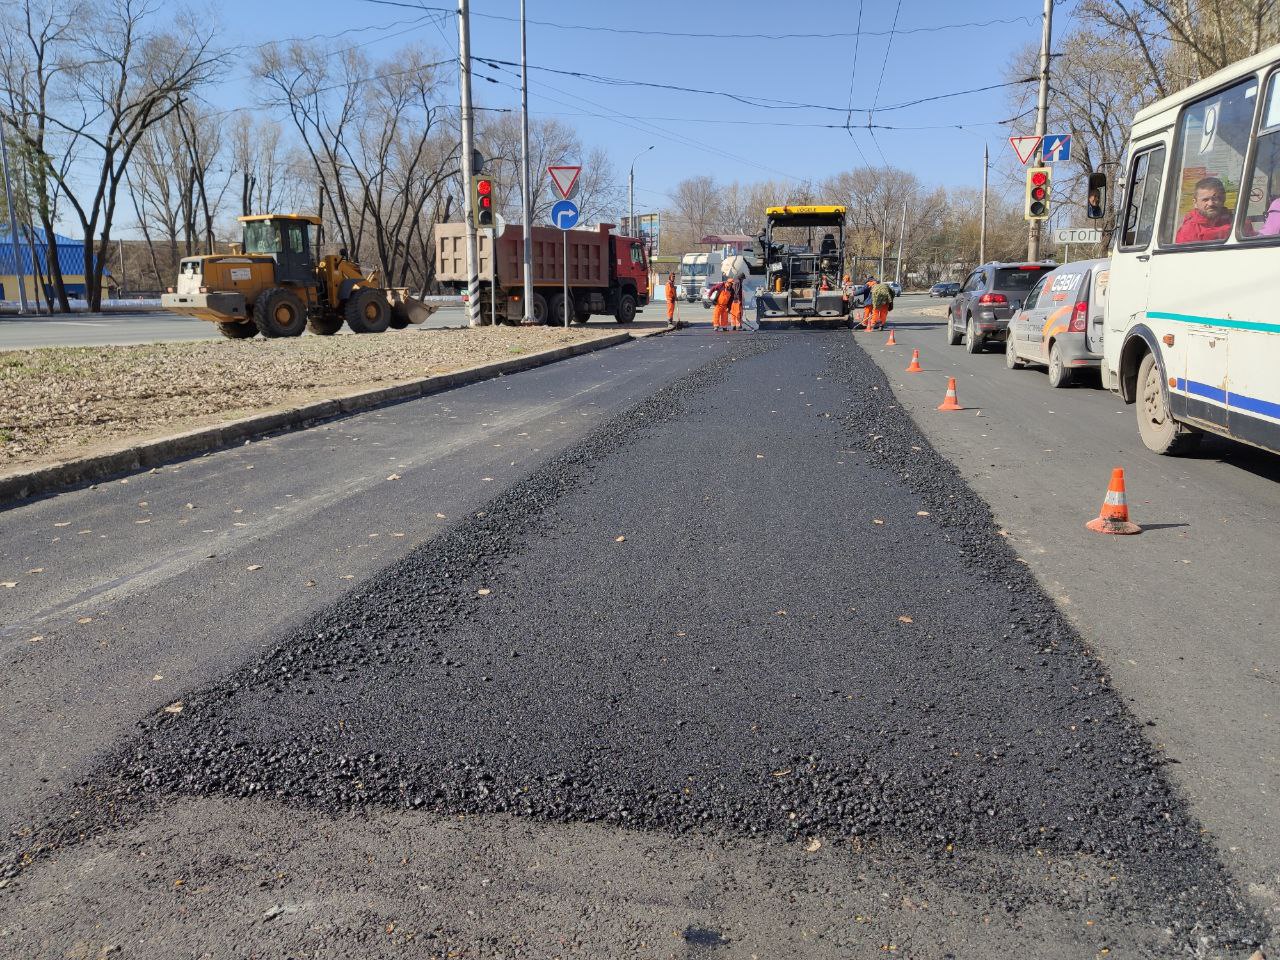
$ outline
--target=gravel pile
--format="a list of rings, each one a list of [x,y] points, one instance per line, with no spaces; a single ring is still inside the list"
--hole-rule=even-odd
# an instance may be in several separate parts
[[[52,458],[63,459],[89,452],[94,445],[164,433],[259,412],[278,406],[335,397],[362,388],[390,384],[620,333],[616,324],[598,324],[579,328],[489,328],[391,332],[373,336],[306,337],[293,339],[194,342],[105,347],[68,347],[0,351],[0,407],[5,413],[0,431],[0,468]]]
[[[881,839],[908,846],[940,878],[968,851],[1006,852],[1116,866],[1129,883],[1101,883],[1095,893],[1101,911],[1170,929],[1179,942],[1257,943],[1262,928],[1245,909],[1141,732],[1078,637],[1000,537],[986,508],[894,403],[885,377],[848,335],[788,333],[744,338],[732,353],[656,394],[284,639],[277,649],[221,683],[152,717],[120,765],[91,788],[118,801],[180,794],[275,797],[329,811],[376,804],[449,813],[504,812],[546,820],[590,821],[667,832],[711,831],[788,837],[804,843]],[[1005,910],[1023,910],[1039,897],[1013,867],[989,893]]]

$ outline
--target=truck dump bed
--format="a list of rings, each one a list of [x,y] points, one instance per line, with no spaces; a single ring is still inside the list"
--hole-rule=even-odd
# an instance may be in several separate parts
[[[568,230],[568,282],[570,287],[607,287],[610,281],[610,234],[607,225],[596,231]],[[554,227],[534,227],[532,231],[533,285],[559,285],[563,282],[564,232]],[[437,279],[443,282],[467,282],[465,223],[438,223],[435,228]],[[497,273],[499,285],[514,285],[522,282],[523,231],[518,225],[510,225],[497,240]],[[478,235],[479,275],[483,281],[490,277],[492,252],[488,231],[483,229]]]

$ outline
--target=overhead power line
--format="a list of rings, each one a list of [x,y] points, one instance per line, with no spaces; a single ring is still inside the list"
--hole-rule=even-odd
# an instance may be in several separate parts
[[[563,23],[543,20],[527,19],[528,24],[566,30],[660,37],[668,40],[687,38],[702,41],[718,39],[759,39],[770,40],[787,39],[820,40],[847,39],[859,35],[853,32],[794,33],[731,33],[717,32],[707,36],[692,33],[684,34],[667,29],[649,29]],[[960,23],[930,25],[898,30],[899,35],[939,32],[968,28],[979,28],[1018,23],[1030,25],[1039,21],[1039,17],[1018,16]],[[406,2],[402,0],[365,0],[375,4],[421,10],[456,13],[453,9]],[[518,18],[472,11],[470,16],[515,23]],[[863,37],[889,36],[893,31],[863,31]]]

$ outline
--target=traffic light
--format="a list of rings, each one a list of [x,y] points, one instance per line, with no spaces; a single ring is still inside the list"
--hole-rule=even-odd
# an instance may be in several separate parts
[[[1050,167],[1030,167],[1026,172],[1026,184],[1024,218],[1030,221],[1047,220],[1050,216],[1051,204],[1052,172]]]
[[[495,225],[494,192],[494,183],[490,177],[483,175],[476,175],[472,177],[471,192],[472,213],[477,227],[491,227]]]

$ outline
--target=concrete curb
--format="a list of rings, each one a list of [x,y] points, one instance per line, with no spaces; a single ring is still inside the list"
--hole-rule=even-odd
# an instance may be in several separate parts
[[[13,505],[18,501],[143,470],[239,444],[271,434],[288,431],[485,380],[524,371],[643,338],[626,332],[507,360],[483,364],[443,374],[328,399],[149,440],[95,456],[62,462],[0,476],[0,510]]]

